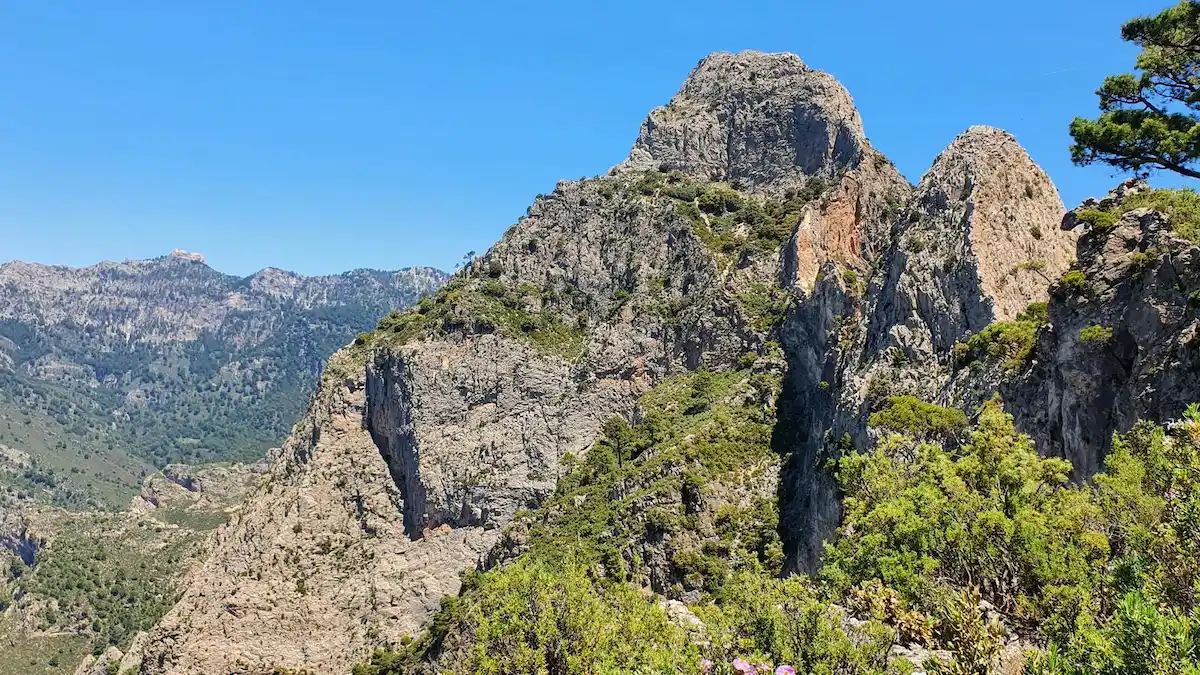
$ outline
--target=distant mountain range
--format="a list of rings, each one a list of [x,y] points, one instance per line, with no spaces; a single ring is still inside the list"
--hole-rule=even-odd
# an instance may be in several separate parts
[[[18,262],[0,264],[0,483],[8,486],[8,496],[63,504],[118,503],[132,493],[146,469],[175,461],[202,462],[256,459],[281,441],[300,414],[325,359],[388,312],[408,307],[443,284],[448,276],[435,268],[415,267],[398,271],[356,270],[339,275],[308,277],[270,267],[246,278],[223,274],[209,267],[199,255],[178,250],[168,256],[75,268]]]

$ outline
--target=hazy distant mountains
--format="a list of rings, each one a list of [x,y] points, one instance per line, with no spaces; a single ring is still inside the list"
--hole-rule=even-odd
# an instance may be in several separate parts
[[[59,503],[81,502],[96,496],[120,496],[122,486],[132,487],[148,464],[253,459],[281,440],[302,411],[322,364],[334,351],[393,309],[407,307],[445,282],[445,272],[419,266],[398,271],[357,270],[334,276],[307,277],[270,267],[243,279],[208,268],[201,256],[178,251],[161,258],[74,268],[15,262],[0,265],[0,467],[0,480],[25,497],[52,494]]]

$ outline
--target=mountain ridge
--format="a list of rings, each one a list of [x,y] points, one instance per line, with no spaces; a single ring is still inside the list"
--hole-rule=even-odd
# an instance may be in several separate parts
[[[675,603],[696,603],[711,589],[700,569],[712,568],[722,508],[768,522],[773,504],[780,538],[751,554],[792,570],[809,569],[840,514],[840,496],[823,471],[845,435],[863,448],[875,437],[866,420],[890,395],[923,394],[951,406],[988,397],[997,384],[988,379],[959,386],[948,350],[958,341],[1048,296],[1048,281],[1067,269],[1075,235],[1058,227],[1064,210],[1055,187],[1010,135],[975,127],[950,144],[916,187],[867,142],[846,91],[792,55],[717,54],[699,64],[669,105],[650,113],[627,160],[599,178],[560,182],[490,249],[414,310],[385,317],[378,329],[336,355],[306,418],[289,440],[269,482],[225,530],[179,602],[145,641],[142,675],[255,672],[287,667],[337,673],[378,646],[403,644],[463,583],[454,570],[490,569],[535,547],[539,520],[609,513],[597,529],[622,533],[594,562]],[[601,502],[561,482],[608,451],[620,463],[621,425],[658,429],[633,449],[663,458],[633,485],[601,483]],[[746,446],[747,476],[730,469],[722,457],[732,442]],[[710,424],[709,410],[755,416],[753,424]],[[667,512],[672,534],[648,530],[660,510]],[[462,654],[448,648],[443,666],[457,669]]]
[[[113,506],[121,506],[149,467],[175,461],[254,460],[279,443],[299,414],[324,360],[387,311],[408,306],[443,283],[447,275],[433,268],[417,267],[394,271],[359,270],[311,278],[269,267],[246,277],[222,274],[194,255],[175,253],[148,260],[106,261],[80,268],[14,261],[0,265],[0,415],[9,421],[1,442],[20,448],[22,444],[68,487],[55,486],[48,497],[62,504],[100,499]],[[18,481],[22,493],[45,497],[43,489]],[[95,455],[115,461],[108,469],[91,461]]]

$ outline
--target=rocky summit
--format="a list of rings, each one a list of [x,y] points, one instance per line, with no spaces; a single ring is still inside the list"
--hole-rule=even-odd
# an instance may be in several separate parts
[[[869,672],[915,672],[938,660],[970,672],[1018,672],[1028,653],[1045,647],[1042,591],[1061,590],[1057,612],[1088,588],[1074,571],[1104,568],[1116,530],[1086,530],[1103,509],[1067,482],[1096,475],[1138,419],[1165,422],[1183,415],[1193,386],[1195,245],[1177,234],[1169,213],[1134,201],[1141,183],[1068,215],[1052,182],[1008,132],[973,126],[948,143],[914,187],[869,142],[848,91],[792,54],[745,52],[704,58],[667,105],[650,112],[627,159],[600,177],[562,183],[538,198],[494,246],[409,311],[393,312],[329,360],[303,417],[241,509],[211,537],[209,554],[187,575],[179,601],[125,652],[103,653],[80,669],[86,674],[133,668],[142,675],[328,673],[470,672],[581,672],[571,659],[588,659],[603,672],[700,672],[716,658],[779,652],[820,672],[824,650]],[[1076,536],[1083,544],[1026,545],[1024,555],[1082,550],[1080,558],[997,571],[995,582],[970,577],[919,528],[939,520],[983,555],[1013,537]],[[993,529],[981,534],[948,516],[957,507]],[[907,507],[878,502],[885,489],[903,492]],[[296,288],[285,280],[256,277],[248,286]],[[977,493],[998,501],[991,512],[970,499]],[[995,459],[999,437],[1017,460]],[[822,605],[816,583],[838,597]]]

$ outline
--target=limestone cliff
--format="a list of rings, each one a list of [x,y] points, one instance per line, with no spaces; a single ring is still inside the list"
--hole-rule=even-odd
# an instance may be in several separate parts
[[[792,437],[783,508],[789,555],[795,569],[812,570],[818,561],[822,539],[833,532],[841,512],[833,480],[823,468],[825,460],[841,451],[843,437],[860,450],[868,445],[867,415],[889,396],[905,394],[941,404],[969,408],[995,391],[996,382],[975,380],[965,389],[953,376],[953,346],[997,320],[1011,319],[1032,302],[1046,300],[1048,282],[1066,270],[1072,257],[1073,236],[1057,227],[1064,211],[1055,186],[1009,134],[989,127],[973,127],[954,140],[938,157],[890,222],[892,246],[871,259],[866,272],[830,266],[811,296],[798,303],[782,330],[783,343],[792,358],[780,415]]]
[[[333,357],[306,414],[280,452],[262,486],[237,517],[214,538],[211,556],[189,576],[182,599],[147,638],[140,673],[270,673],[279,664],[301,665],[319,672],[347,672],[349,659],[361,657],[366,646],[412,633],[443,595],[457,593],[459,573],[486,551],[488,541],[482,529],[441,530],[415,543],[404,536],[399,493],[363,424],[366,350],[349,347]]]
[[[1040,333],[1029,369],[1002,389],[1005,401],[1024,429],[1036,439],[1041,453],[1065,457],[1072,462],[1077,477],[1088,477],[1100,470],[1113,433],[1126,431],[1139,419],[1163,422],[1179,417],[1186,406],[1200,398],[1197,301],[1200,288],[1200,247],[1173,232],[1170,218],[1160,211],[1125,206],[1131,197],[1148,189],[1144,182],[1130,180],[1101,200],[1090,200],[1064,217],[1063,227],[1085,232],[1079,237],[1077,268],[1055,284],[1049,306],[1049,324]],[[1112,223],[1084,224],[1079,214],[1109,213]]]

